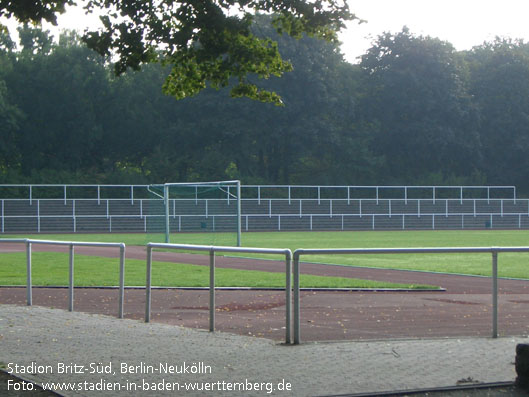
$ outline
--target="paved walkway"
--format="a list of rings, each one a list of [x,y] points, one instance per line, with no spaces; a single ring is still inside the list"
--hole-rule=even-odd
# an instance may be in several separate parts
[[[297,346],[285,346],[265,339],[222,333],[212,333],[157,323],[144,323],[139,321],[32,306],[0,305],[0,365],[16,370],[21,377],[38,382],[68,382],[77,390],[60,393],[69,396],[100,395],[122,395],[245,396],[317,396],[449,386],[459,383],[512,381],[515,377],[514,360],[516,343],[528,343],[528,338],[489,338],[304,344]],[[152,391],[163,387],[179,388],[179,393]],[[185,387],[201,389],[185,391]]]

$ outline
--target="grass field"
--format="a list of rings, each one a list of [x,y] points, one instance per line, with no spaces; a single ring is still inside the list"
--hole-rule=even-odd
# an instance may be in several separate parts
[[[271,248],[289,248],[293,251],[298,248],[343,248],[402,247],[458,247],[529,246],[529,230],[490,230],[478,231],[466,230],[464,231],[420,231],[332,232],[289,232],[243,233],[242,240],[244,246]],[[320,256],[303,257],[305,261],[346,265],[376,267],[477,275],[491,275],[491,254],[430,254],[426,255],[404,254],[402,255]],[[84,241],[123,242],[129,245],[145,245],[145,234],[83,234],[61,235],[36,235],[31,238]],[[499,254],[499,276],[529,279],[529,254]],[[198,244],[203,243],[201,234],[172,234],[171,241],[175,243],[181,241]],[[7,238],[24,236],[3,236]]]
[[[209,268],[204,266],[163,262],[153,262],[152,285],[159,286],[204,287],[209,285]],[[119,285],[119,267],[117,259],[88,256],[76,255],[74,271],[76,286],[114,286]],[[32,281],[34,285],[44,286],[51,285],[68,285],[68,253],[34,252],[32,256]],[[285,288],[285,276],[281,273],[216,268],[216,287],[272,287]],[[366,280],[302,275],[300,279],[302,287],[331,288],[410,288],[417,289],[432,288],[432,286],[386,283]],[[24,253],[5,253],[0,256],[0,285],[26,285],[26,258]],[[144,286],[146,281],[146,265],[144,260],[127,259],[126,263],[125,282],[126,286]]]

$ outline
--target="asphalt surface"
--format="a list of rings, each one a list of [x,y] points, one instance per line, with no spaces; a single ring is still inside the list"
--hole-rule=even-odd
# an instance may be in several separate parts
[[[467,338],[325,343],[310,343],[288,346],[265,339],[218,332],[214,333],[158,323],[145,323],[135,320],[32,306],[4,305],[0,306],[0,363],[23,378],[43,385],[52,382],[76,389],[60,393],[67,396],[119,395],[254,396],[323,396],[371,393],[496,382],[511,382],[516,376],[514,365],[515,350],[517,343],[527,343],[528,339],[519,337],[499,338]],[[169,386],[179,388],[179,393],[158,389]],[[191,385],[201,391],[183,390]]]

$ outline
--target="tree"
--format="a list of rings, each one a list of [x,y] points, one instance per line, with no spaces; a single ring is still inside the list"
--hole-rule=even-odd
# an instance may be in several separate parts
[[[18,151],[15,145],[15,137],[19,130],[20,121],[23,119],[23,113],[14,105],[9,100],[7,88],[4,81],[0,80],[0,124],[2,127],[0,130],[0,174],[6,169],[15,165],[19,161]]]
[[[483,144],[484,164],[484,170],[488,178],[489,183],[498,184],[514,184],[526,190],[529,174],[529,44],[519,41],[507,39],[498,39],[474,48],[465,54],[465,58],[469,65],[469,89],[472,94],[481,114],[480,124],[481,140]]]
[[[20,153],[16,145],[16,137],[20,129],[20,124],[24,118],[24,114],[14,102],[5,82],[6,76],[13,71],[14,55],[15,45],[6,32],[0,32],[0,126],[0,175],[4,173],[11,167],[16,167],[20,159]]]
[[[464,84],[458,58],[452,45],[434,38],[413,35],[405,28],[397,34],[384,33],[362,58],[361,65],[365,74],[365,88],[361,111],[366,123],[374,133],[373,150],[378,154],[385,157],[386,167],[385,171],[386,181],[390,183],[428,183],[429,179],[441,172],[445,180],[455,177],[470,176],[480,165],[480,144],[478,130],[478,115]]]
[[[166,118],[173,117],[176,128],[170,129],[171,135],[164,138],[155,157],[149,158],[149,163],[162,170],[160,159],[170,159],[179,180],[198,178],[225,178],[237,176],[250,183],[339,183],[359,181],[361,175],[369,174],[358,170],[371,164],[367,147],[367,138],[360,129],[353,129],[355,81],[358,77],[358,68],[345,63],[337,45],[308,37],[296,40],[288,36],[275,33],[269,16],[261,15],[255,18],[254,34],[275,39],[281,53],[293,66],[293,71],[280,79],[272,78],[264,83],[264,88],[271,91],[282,89],[285,107],[258,104],[245,98],[234,101],[224,101],[224,92],[206,90],[199,95],[180,102]]]
[[[14,140],[20,152],[20,166],[23,174],[30,175],[33,171],[48,168],[59,170],[78,171],[92,168],[97,169],[102,163],[102,155],[105,151],[104,131],[101,122],[101,115],[105,114],[109,89],[106,69],[102,58],[81,44],[80,39],[75,33],[63,33],[58,44],[54,44],[48,33],[26,26],[19,28],[20,37],[25,37],[24,46],[18,54],[13,70],[6,75],[6,83],[14,101],[26,117],[20,124],[20,130]],[[42,38],[38,40],[30,39],[31,37]]]
[[[63,12],[66,5],[83,4],[88,12],[103,11],[102,21],[104,26],[102,31],[86,33],[84,39],[88,46],[104,56],[111,55],[117,58],[115,69],[118,75],[130,68],[137,69],[144,63],[159,61],[171,65],[171,71],[164,85],[165,92],[179,99],[197,94],[209,84],[216,88],[228,86],[231,76],[239,81],[231,89],[231,95],[236,97],[243,96],[280,104],[280,98],[276,93],[260,88],[251,78],[268,78],[272,75],[280,76],[292,66],[282,59],[274,42],[268,38],[260,38],[252,33],[251,26],[254,12],[275,13],[274,24],[276,31],[298,37],[304,34],[332,41],[337,41],[337,31],[344,27],[344,21],[355,19],[345,1],[321,0],[310,2],[298,0],[87,0],[78,2],[74,0],[38,0],[30,2],[15,0],[0,0],[0,16],[13,16],[22,22],[29,21],[38,22],[43,19],[56,24],[56,14]]]

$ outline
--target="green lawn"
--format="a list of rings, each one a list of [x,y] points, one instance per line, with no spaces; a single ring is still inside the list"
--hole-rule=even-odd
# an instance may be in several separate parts
[[[422,247],[529,246],[529,230],[492,230],[476,231],[466,230],[464,231],[399,231],[335,232],[283,232],[243,233],[242,237],[243,245],[250,247],[289,248],[293,251],[298,248],[361,248],[384,247]],[[314,262],[402,269],[481,275],[491,275],[491,254],[430,254],[426,255],[404,254],[402,255],[322,256],[304,256],[302,260]],[[147,237],[142,234],[87,234],[63,235],[37,235],[32,237],[64,240],[124,242],[128,245],[144,245]],[[529,279],[529,254],[499,254],[499,276],[508,277]],[[181,233],[171,235],[172,243],[182,242],[200,244],[204,237],[199,233],[189,234]]]
[[[504,246],[529,246],[529,230],[487,230],[485,231],[420,231],[358,232],[333,232],[267,233],[244,233],[244,244],[263,246],[259,241],[266,241],[266,246],[273,247],[284,245],[291,249],[300,248],[387,248],[410,247],[481,247]],[[385,254],[383,255],[351,255],[345,256],[331,255],[303,256],[302,260],[312,262],[411,270],[491,276],[491,254],[403,254],[397,255]],[[499,255],[499,276],[505,277],[529,279],[529,254],[521,253],[507,253]]]
[[[119,285],[119,263],[118,259],[76,255],[74,267],[74,281],[76,286],[112,286]],[[159,286],[204,287],[209,285],[209,267],[203,266],[162,262],[153,262],[152,285]],[[34,252],[32,256],[32,281],[34,285],[68,285],[68,254],[44,252]],[[223,287],[239,286],[244,287],[285,287],[285,276],[281,273],[216,268],[216,286]],[[325,277],[306,275],[300,277],[301,287],[364,288],[432,288],[429,286],[387,283],[335,277]],[[6,253],[0,255],[0,285],[26,285],[26,258],[24,253]],[[146,265],[144,260],[127,259],[125,267],[125,285],[130,286],[144,286],[146,281]]]

